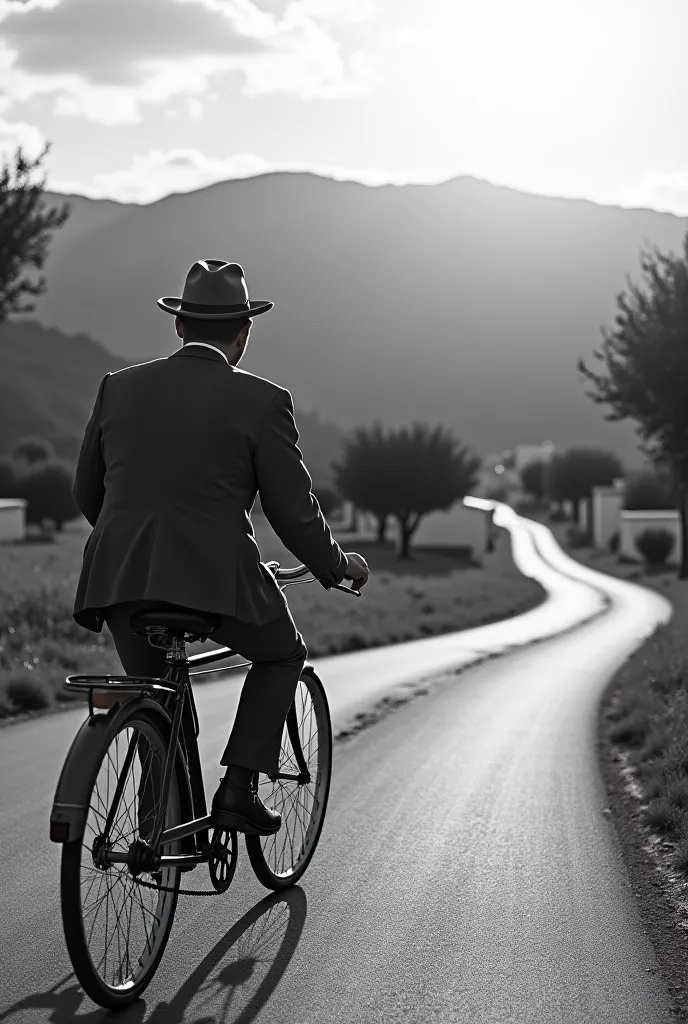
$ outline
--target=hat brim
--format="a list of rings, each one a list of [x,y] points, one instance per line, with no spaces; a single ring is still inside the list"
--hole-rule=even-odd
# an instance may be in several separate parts
[[[157,300],[157,305],[164,311],[171,314],[192,318],[214,320],[223,320],[242,319],[259,315],[268,311],[274,307],[274,302],[249,301],[249,309],[231,313],[211,313],[191,312],[181,309],[182,298],[174,297],[164,297]]]

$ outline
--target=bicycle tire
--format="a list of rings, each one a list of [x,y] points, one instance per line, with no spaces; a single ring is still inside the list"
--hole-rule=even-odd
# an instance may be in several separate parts
[[[282,826],[277,834],[269,836],[245,835],[246,848],[254,874],[265,887],[276,891],[283,890],[295,884],[306,870],[315,852],[323,826],[328,802],[332,768],[332,728],[328,703],[322,683],[310,665],[301,674],[294,699],[302,749],[314,782],[304,785],[282,780],[274,782],[266,775],[259,775],[258,794],[265,804],[282,813]],[[279,771],[283,773],[298,773],[286,723],[283,732]],[[305,791],[311,798],[311,812],[307,823],[296,843],[291,838],[290,827],[304,822],[297,812],[297,800],[303,801]],[[317,726],[317,744],[313,750],[312,724]],[[306,805],[301,801],[301,813]]]
[[[140,835],[138,817],[147,787],[154,789],[162,774],[159,765],[163,764],[169,742],[169,729],[163,717],[141,706],[141,701],[132,701],[130,707],[123,707],[116,732],[97,737],[88,764],[83,764],[84,773],[90,771],[93,781],[89,797],[89,812],[82,836],[63,845],[60,878],[62,919],[66,945],[78,980],[91,1000],[108,1009],[121,1009],[138,999],[151,981],[163,955],[175,916],[180,878],[179,866],[161,869],[160,882],[167,890],[158,892],[138,886],[126,865],[113,865],[103,870],[92,861],[97,825],[106,818],[100,807],[107,805],[99,791],[94,799],[104,769],[107,774],[110,764],[121,772],[122,751],[136,733],[144,738],[152,752],[149,761],[152,767],[157,757],[158,768],[144,776],[145,756],[134,753],[131,788],[127,791],[129,772],[122,796],[124,800],[133,792],[123,829],[132,824],[131,807],[136,804],[136,823],[131,831],[122,834],[121,850],[126,851],[131,838]],[[106,876],[105,909],[104,966],[100,971],[103,958],[96,962],[94,936],[99,907],[91,920],[84,905],[83,887],[84,875],[91,877],[87,900],[98,885],[97,903]],[[182,803],[180,793],[180,765],[177,760],[172,774],[165,828],[182,823]],[[128,916],[123,909],[112,918],[118,930],[116,943],[108,934],[110,894],[118,884],[131,905]],[[118,981],[113,977],[108,980],[108,950],[115,946],[121,961],[123,941],[126,937],[125,968],[120,964]],[[130,933],[133,924],[146,935],[144,945],[129,955],[129,939],[120,928],[122,918]],[[169,855],[182,852],[179,840],[159,851]],[[141,772],[137,787],[134,764],[138,758]],[[119,814],[120,801],[113,829],[118,826],[124,813]],[[153,916],[148,933],[146,912]],[[150,880],[150,873],[142,871],[141,880]],[[135,946],[142,945],[138,935]],[[142,783],[144,777],[151,782]]]

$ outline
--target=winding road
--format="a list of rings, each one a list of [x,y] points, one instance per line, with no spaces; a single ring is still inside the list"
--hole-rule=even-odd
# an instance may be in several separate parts
[[[509,530],[518,568],[541,581],[550,595],[542,606],[517,618],[464,632],[313,661],[326,684],[337,741],[328,815],[317,852],[299,887],[271,895],[254,878],[242,845],[235,882],[227,894],[213,898],[182,897],[164,961],[143,999],[117,1018],[127,1024],[247,1024],[251,1021],[300,1024],[396,1024],[589,1024],[663,1024],[674,1019],[626,877],[596,761],[595,743],[598,702],[611,674],[672,609],[659,595],[584,568],[564,555],[546,528],[497,505],[496,523]],[[84,711],[75,710],[0,729],[0,1023],[98,1024],[110,1016],[89,1002],[75,982],[62,940],[58,893],[59,848],[48,841],[47,826],[57,773]],[[196,688],[207,785],[216,785],[217,763],[243,677],[235,674]]]

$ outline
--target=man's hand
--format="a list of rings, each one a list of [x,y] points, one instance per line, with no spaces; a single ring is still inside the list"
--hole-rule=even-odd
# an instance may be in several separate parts
[[[344,578],[352,581],[353,588],[359,590],[366,584],[369,578],[369,568],[365,559],[359,554],[355,552],[344,552],[347,562],[346,572]]]

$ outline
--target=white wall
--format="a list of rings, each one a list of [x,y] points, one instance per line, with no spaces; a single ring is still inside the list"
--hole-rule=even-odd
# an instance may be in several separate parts
[[[26,506],[27,502],[21,499],[0,499],[0,542],[6,542],[24,539],[26,530],[25,523]]]
[[[470,547],[474,555],[479,556],[485,552],[487,543],[487,532],[490,514],[482,510],[468,507],[463,504],[463,500],[458,500],[448,511],[437,511],[424,516],[411,539],[411,546],[426,547]]]
[[[619,554],[639,562],[644,561],[635,545],[635,540],[645,529],[663,529],[673,534],[675,538],[675,547],[667,560],[668,564],[676,565],[680,562],[682,553],[681,549],[680,518],[678,511],[664,510],[639,511],[621,510],[619,518],[620,542]]]
[[[461,498],[449,510],[431,513],[424,517],[411,539],[411,546],[446,547],[470,547],[475,556],[480,556],[486,551],[489,514],[482,510],[465,506]],[[337,529],[339,521],[330,521],[333,533],[340,544],[345,546],[355,544],[355,540],[374,541],[377,536],[377,519],[370,514],[361,512],[358,517],[358,529],[356,534],[339,534]],[[388,520],[386,534],[387,540],[396,546],[399,538],[398,521],[390,516]]]
[[[620,529],[619,518],[624,496],[623,488],[603,486],[597,486],[593,488],[592,503],[592,522],[593,542],[594,548],[607,549],[611,536]]]

